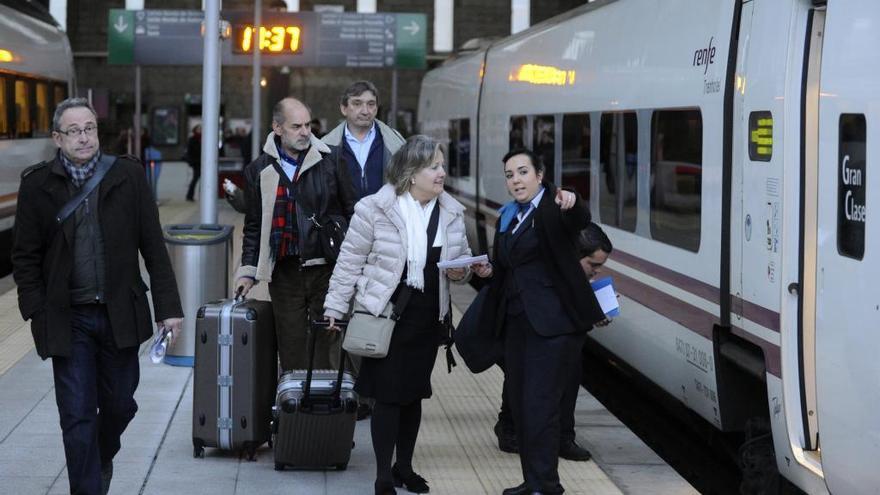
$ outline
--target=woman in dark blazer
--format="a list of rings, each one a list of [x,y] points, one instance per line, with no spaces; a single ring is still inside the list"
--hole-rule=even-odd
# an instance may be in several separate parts
[[[590,223],[590,214],[586,205],[575,193],[556,188],[552,183],[544,181],[544,166],[530,150],[518,149],[510,152],[503,159],[507,187],[514,200],[502,207],[495,235],[491,284],[480,316],[482,328],[492,328],[504,338],[505,391],[510,401],[516,426],[524,484],[504,490],[504,495],[563,493],[558,473],[560,426],[560,404],[572,370],[580,368],[582,348],[586,332],[605,317],[579,264],[576,240],[578,233]]]

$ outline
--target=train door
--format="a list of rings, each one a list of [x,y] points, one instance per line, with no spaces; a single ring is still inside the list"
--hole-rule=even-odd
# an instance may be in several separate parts
[[[780,320],[780,300],[783,205],[783,172],[786,161],[786,137],[785,114],[788,109],[784,96],[789,88],[785,70],[790,48],[789,27],[793,2],[781,2],[774,0],[757,0],[743,4],[740,25],[737,69],[734,84],[734,141],[731,180],[731,218],[730,311],[731,333],[763,355],[766,374],[779,378]]]
[[[769,412],[779,469],[802,486],[816,487],[822,471],[817,449],[818,430],[812,321],[815,262],[816,213],[815,151],[819,93],[818,80],[822,49],[821,39],[823,11],[811,10],[811,0],[755,0],[743,4],[739,61],[735,83],[734,144],[731,213],[731,333],[760,348],[764,362],[767,404],[764,415]],[[809,142],[815,147],[810,155]]]
[[[880,138],[880,54],[875,50],[880,44],[880,9],[875,0],[852,0],[843,7],[833,3],[828,7],[820,83],[818,160],[818,217],[815,314],[816,384],[818,410],[819,444],[826,483],[832,493],[876,493],[880,482],[877,460],[880,456],[880,358],[880,294],[875,277],[880,273],[880,222],[868,214],[868,207],[880,204],[880,175],[876,167]]]

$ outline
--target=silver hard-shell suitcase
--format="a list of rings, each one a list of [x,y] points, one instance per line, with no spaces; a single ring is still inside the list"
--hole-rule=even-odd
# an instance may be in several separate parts
[[[204,457],[204,447],[214,447],[225,450],[241,450],[247,452],[249,459],[253,460],[257,447],[271,440],[271,422],[277,376],[277,350],[272,307],[270,302],[236,299],[211,302],[200,308],[197,315],[193,397],[193,417],[192,430],[194,457]]]
[[[344,370],[313,370],[315,344],[314,331],[325,331],[325,322],[314,322],[310,331],[309,344],[309,367],[305,370],[295,370],[284,373],[279,380],[273,414],[274,450],[275,470],[282,470],[286,467],[321,469],[335,468],[341,470],[346,469],[351,455],[358,403],[352,375]],[[345,362],[345,351],[341,349],[340,364]]]

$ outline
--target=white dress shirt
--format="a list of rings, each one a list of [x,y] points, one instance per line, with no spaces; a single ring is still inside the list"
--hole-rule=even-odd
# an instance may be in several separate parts
[[[343,130],[344,138],[352,151],[363,172],[368,158],[369,152],[375,139],[376,133],[376,124],[374,123],[366,135],[363,140],[359,140],[350,132],[346,123]]]

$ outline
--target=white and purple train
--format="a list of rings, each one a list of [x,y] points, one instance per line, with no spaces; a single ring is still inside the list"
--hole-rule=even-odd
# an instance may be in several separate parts
[[[866,164],[880,154],[880,2],[869,0],[598,0],[469,54],[463,54],[426,74],[419,102],[420,131],[450,143],[448,188],[467,206],[474,252],[489,252],[498,206],[508,200],[500,158],[513,146],[529,146],[541,156],[554,183],[574,188],[589,200],[593,216],[609,234],[616,249],[607,266],[622,297],[622,313],[613,325],[589,333],[593,340],[720,431],[742,431],[752,417],[770,422],[778,472],[808,493],[880,494],[880,291],[871,281],[880,271],[880,222],[872,221],[867,208],[880,200],[880,173]]]

